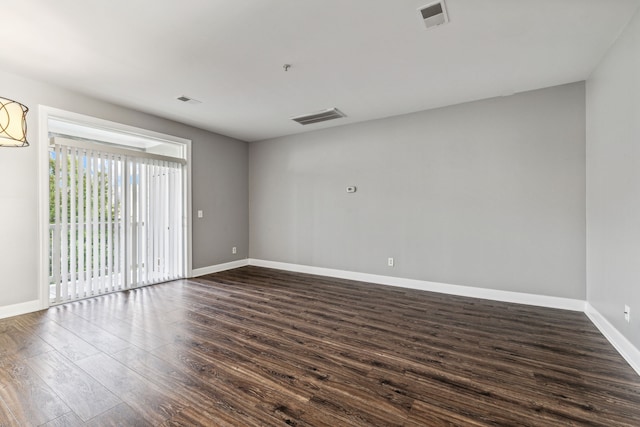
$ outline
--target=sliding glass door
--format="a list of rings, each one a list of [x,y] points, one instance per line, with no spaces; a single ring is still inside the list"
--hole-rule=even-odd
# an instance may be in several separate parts
[[[49,240],[50,244],[49,279],[49,303],[55,304],[184,277],[185,270],[183,212],[184,160],[84,140],[52,137],[49,154]]]

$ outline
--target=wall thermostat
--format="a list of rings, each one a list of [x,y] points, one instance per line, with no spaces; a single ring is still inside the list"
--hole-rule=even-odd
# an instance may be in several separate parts
[[[350,186],[346,187],[346,192],[349,193],[355,193],[357,189],[357,187],[355,186]]]

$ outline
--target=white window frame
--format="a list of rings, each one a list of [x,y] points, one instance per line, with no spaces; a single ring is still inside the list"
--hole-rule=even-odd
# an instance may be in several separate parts
[[[117,132],[133,134],[183,145],[185,149],[185,157],[186,163],[184,167],[185,175],[183,182],[183,213],[184,240],[182,250],[185,261],[183,274],[186,279],[192,276],[192,230],[191,151],[191,140],[106,120],[42,105],[39,105],[38,154],[39,235],[39,264],[38,268],[39,292],[39,298],[42,310],[50,307],[49,294],[49,163],[49,131],[48,127],[49,119],[58,119],[87,126],[111,130]]]

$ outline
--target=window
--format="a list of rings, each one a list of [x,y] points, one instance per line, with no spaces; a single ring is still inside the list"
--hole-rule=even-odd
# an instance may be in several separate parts
[[[49,116],[47,124],[49,145],[48,156],[49,183],[48,252],[48,304],[56,304],[116,291],[185,277],[187,272],[186,229],[186,173],[188,144],[165,139],[75,122]]]

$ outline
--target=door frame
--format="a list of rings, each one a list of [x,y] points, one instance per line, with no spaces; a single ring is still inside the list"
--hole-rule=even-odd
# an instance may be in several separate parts
[[[39,263],[38,267],[39,297],[41,308],[45,309],[50,306],[49,297],[49,179],[49,136],[48,123],[50,118],[60,119],[82,125],[92,126],[113,131],[134,134],[152,138],[165,140],[170,142],[184,145],[186,152],[183,186],[183,245],[182,249],[184,260],[183,274],[185,278],[192,277],[192,223],[191,146],[192,140],[174,136],[81,114],[42,105],[39,105],[38,148],[38,233]]]

